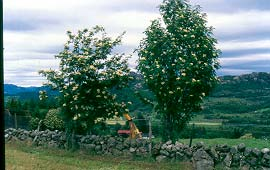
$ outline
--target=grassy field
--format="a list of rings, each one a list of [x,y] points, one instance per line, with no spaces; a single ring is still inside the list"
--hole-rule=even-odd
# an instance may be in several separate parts
[[[219,122],[194,122],[196,121],[188,123],[191,125],[193,124],[197,126],[220,126],[223,124]]]
[[[160,170],[174,170],[178,169],[185,170],[192,170],[192,164],[188,162],[176,163],[158,163],[149,158],[143,160],[138,158],[134,158],[90,155],[81,151],[77,151],[73,152],[64,150],[56,149],[47,149],[39,147],[33,147],[33,146],[21,143],[7,143],[5,146],[5,153],[6,169],[9,170],[74,170]],[[253,139],[230,139],[219,138],[215,139],[193,139],[193,145],[202,140],[206,145],[227,144],[231,146],[236,145],[240,143],[245,143],[247,147],[257,148],[261,149],[266,147],[270,148],[270,142],[265,140]],[[179,141],[189,145],[189,139],[183,139]]]
[[[97,156],[86,154],[80,151],[73,152],[69,151],[54,149],[47,149],[29,146],[22,144],[13,144],[9,143],[5,145],[5,153],[6,169],[9,170],[160,170],[175,170],[179,169],[184,170],[192,170],[192,164],[187,162],[181,163],[158,163],[151,160],[138,160],[133,158],[129,158],[102,156]]]

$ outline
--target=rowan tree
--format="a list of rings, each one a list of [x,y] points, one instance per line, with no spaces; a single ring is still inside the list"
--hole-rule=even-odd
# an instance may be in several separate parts
[[[126,85],[129,78],[129,70],[127,62],[128,57],[123,54],[119,54],[112,52],[113,48],[121,43],[122,34],[114,39],[108,36],[103,27],[97,26],[91,29],[79,30],[76,35],[69,31],[67,32],[68,40],[64,46],[64,50],[55,57],[60,60],[59,69],[55,70],[50,69],[39,71],[49,81],[45,84],[60,92],[60,100],[63,119],[69,130],[75,130],[78,132],[86,131],[90,129],[98,122],[118,115],[128,111],[125,103],[117,101],[117,96],[111,91],[113,91]]]
[[[181,131],[192,117],[194,112],[200,111],[203,97],[207,96],[216,83],[217,79],[215,70],[219,67],[218,58],[220,51],[215,46],[217,41],[213,36],[213,28],[207,26],[206,14],[201,12],[199,6],[192,6],[183,0],[164,0],[159,7],[160,13],[162,17],[153,21],[149,27],[145,31],[145,38],[141,40],[138,50],[139,62],[138,69],[144,77],[145,81],[150,89],[155,95],[157,104],[156,108],[158,113],[162,115],[162,120],[164,128],[163,137],[164,140],[170,139],[175,140],[177,132]]]

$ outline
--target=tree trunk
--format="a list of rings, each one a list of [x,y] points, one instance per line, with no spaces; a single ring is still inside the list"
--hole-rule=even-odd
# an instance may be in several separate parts
[[[162,138],[164,142],[169,141],[167,140],[172,140],[174,143],[175,139],[175,138],[173,126],[173,121],[172,121],[173,119],[171,115],[169,114],[168,113],[165,117],[165,119],[163,121],[163,133]]]
[[[172,142],[175,142],[177,138],[176,130],[175,126],[176,126],[174,121],[175,117],[174,116],[175,114],[173,113],[173,109],[168,109],[167,113],[164,115],[163,120],[163,131],[162,138],[164,142],[169,141],[167,140],[172,140]]]
[[[76,148],[76,143],[75,134],[75,130],[73,130],[72,133],[71,142],[71,146],[72,150],[75,150]]]

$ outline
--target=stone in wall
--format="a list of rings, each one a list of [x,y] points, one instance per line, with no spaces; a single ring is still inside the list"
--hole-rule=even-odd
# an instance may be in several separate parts
[[[214,168],[214,161],[212,157],[210,157],[210,155],[202,148],[199,149],[193,153],[193,155],[192,159],[193,165],[195,170],[213,170]]]

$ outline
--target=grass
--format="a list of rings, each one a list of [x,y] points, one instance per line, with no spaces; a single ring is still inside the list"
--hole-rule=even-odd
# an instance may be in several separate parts
[[[190,162],[172,163],[158,163],[150,160],[137,160],[133,158],[129,158],[105,156],[90,155],[85,153],[81,151],[77,151],[73,152],[64,150],[54,149],[48,149],[37,147],[32,146],[20,143],[6,143],[5,146],[5,153],[6,169],[9,170],[160,170],[175,170],[179,169],[184,170],[191,170],[192,166]]]
[[[199,126],[220,126],[223,124],[219,122],[191,122],[188,124],[192,125],[193,124]]]
[[[126,123],[126,121],[122,120],[106,120],[106,124],[111,125],[116,125],[117,123],[124,126]]]
[[[213,146],[217,144],[226,144],[230,146],[239,145],[237,144],[243,143],[248,147],[252,148],[256,148],[260,149],[265,148],[270,148],[270,142],[269,140],[255,139],[230,139],[224,138],[206,139],[199,138],[197,139],[193,139],[192,143],[193,145],[201,141],[205,143],[208,146]],[[178,141],[185,143],[185,144],[189,144],[190,139],[181,139]]]

